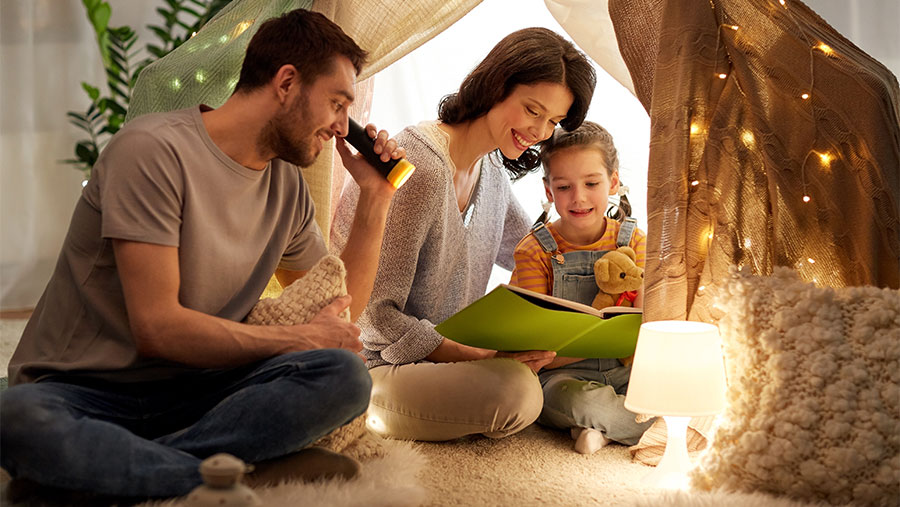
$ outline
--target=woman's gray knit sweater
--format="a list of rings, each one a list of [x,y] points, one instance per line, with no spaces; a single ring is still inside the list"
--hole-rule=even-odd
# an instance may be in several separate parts
[[[514,196],[504,168],[484,156],[480,177],[465,213],[459,213],[453,181],[454,166],[449,155],[449,137],[432,122],[427,122],[414,127],[409,127],[396,136],[398,143],[406,149],[408,160],[416,166],[415,173],[395,194],[389,212],[374,289],[367,306],[357,322],[362,331],[363,351],[369,367],[391,364],[403,364],[421,361],[441,343],[442,337],[433,327],[483,295],[494,263],[511,270],[514,266],[513,251],[518,241],[528,232],[530,224],[528,217]],[[335,216],[331,234],[331,250],[336,253],[343,250],[359,196],[359,188],[352,180],[345,188]]]

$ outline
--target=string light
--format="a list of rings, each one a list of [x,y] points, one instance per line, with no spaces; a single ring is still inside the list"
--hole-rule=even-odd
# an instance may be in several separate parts
[[[701,127],[696,123],[692,123],[690,126],[690,133],[691,135],[695,135],[701,132]]]
[[[807,260],[810,264],[814,264],[815,262],[815,260],[811,258],[807,258]]]
[[[718,75],[717,73],[717,77],[724,80],[725,79],[727,78],[727,74],[723,73],[719,73]]]
[[[738,25],[731,25],[730,27],[732,30],[737,31],[739,29]]]
[[[821,153],[817,153],[821,161],[825,166],[830,165],[831,161],[833,160],[833,156],[829,153],[825,152]]]
[[[804,203],[806,203],[810,202],[811,199],[809,195],[804,195],[802,199]]]
[[[833,56],[834,52],[832,48],[826,44],[820,42],[819,44],[814,47],[814,49],[818,49],[819,50],[823,53],[828,56]]]
[[[696,187],[698,184],[699,186],[699,181],[697,180],[693,180],[690,185]]]
[[[779,0],[779,1],[782,6],[786,6],[786,4],[785,0]]]
[[[801,97],[803,100],[807,100],[810,96],[809,93],[803,93],[802,95],[801,93]]]
[[[752,243],[750,238],[745,238],[743,243],[745,248],[750,248]]]
[[[743,130],[741,134],[741,139],[744,144],[749,148],[753,148],[755,145],[755,138],[751,131],[747,130]]]

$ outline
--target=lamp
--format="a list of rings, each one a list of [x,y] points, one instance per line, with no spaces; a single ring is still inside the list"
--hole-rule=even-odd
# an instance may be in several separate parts
[[[659,487],[687,489],[687,473],[691,466],[686,444],[687,425],[691,417],[715,415],[725,407],[725,375],[720,337],[716,326],[706,323],[687,321],[656,321],[641,324],[624,406],[634,413],[664,416],[668,435],[666,448],[662,459],[656,468],[644,478],[645,484]]]

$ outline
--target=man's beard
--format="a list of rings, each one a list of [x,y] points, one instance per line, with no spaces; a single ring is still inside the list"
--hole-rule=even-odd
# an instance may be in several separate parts
[[[301,167],[308,167],[313,164],[320,151],[314,147],[315,138],[308,129],[311,117],[308,99],[305,95],[300,95],[291,105],[287,111],[282,111],[271,120],[261,135],[261,143],[275,152],[276,157]]]

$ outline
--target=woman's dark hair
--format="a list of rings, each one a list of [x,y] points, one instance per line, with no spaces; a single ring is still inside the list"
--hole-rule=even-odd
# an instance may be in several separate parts
[[[517,85],[531,85],[541,83],[555,83],[564,85],[570,90],[574,98],[565,118],[559,124],[568,131],[578,127],[584,119],[592,97],[596,82],[596,75],[593,67],[585,55],[570,42],[547,28],[533,27],[513,32],[500,41],[463,81],[458,91],[443,98],[439,104],[438,117],[444,123],[457,124],[473,120],[485,115],[496,104],[506,99]],[[538,167],[540,160],[537,150],[529,148],[517,159],[508,159],[497,151],[514,181]]]
[[[548,182],[550,174],[550,163],[554,155],[563,149],[572,147],[593,148],[599,151],[609,179],[619,170],[618,154],[611,135],[607,130],[598,124],[591,121],[585,121],[577,128],[569,132],[559,129],[555,129],[553,135],[540,145],[540,161],[543,167],[543,179]],[[620,221],[631,216],[631,205],[625,194],[620,192],[618,206],[611,206],[607,211],[607,216]]]
[[[254,90],[268,83],[282,66],[288,64],[293,65],[299,71],[301,83],[306,84],[312,83],[317,77],[328,72],[333,68],[334,56],[343,55],[350,60],[358,74],[365,63],[368,53],[362,49],[337,25],[321,14],[303,9],[296,9],[276,18],[269,19],[260,26],[248,45],[235,92],[245,92]]]

